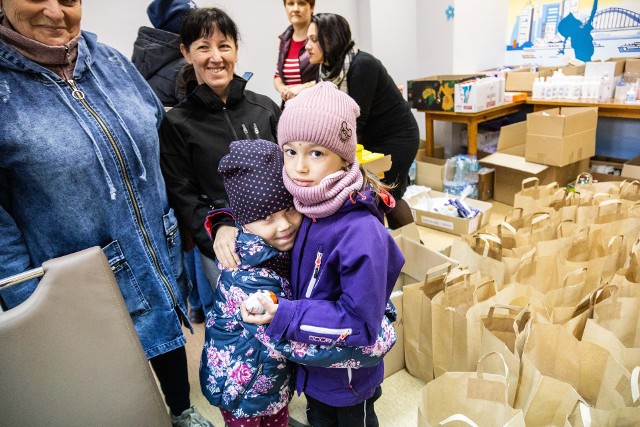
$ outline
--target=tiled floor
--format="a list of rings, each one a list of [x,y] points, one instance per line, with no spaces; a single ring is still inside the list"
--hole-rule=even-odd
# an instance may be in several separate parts
[[[382,427],[412,427],[417,425],[417,409],[420,390],[424,383],[408,374],[405,369],[386,378],[382,385],[383,391],[382,397],[376,404],[376,412]],[[203,325],[195,325],[195,334],[191,335],[188,330],[184,330],[187,337],[187,352],[189,360],[189,371],[191,386],[191,394],[192,404],[197,405],[202,414],[212,421],[216,427],[222,427],[224,423],[218,409],[211,406],[201,393],[198,381],[198,370],[204,335]],[[456,236],[419,226],[422,241],[434,250],[441,250],[451,245],[452,241]],[[306,425],[305,408],[305,401],[303,396],[294,398],[289,408],[291,417],[302,425]],[[511,210],[510,206],[499,203],[493,203],[493,208],[490,214],[490,224],[496,224],[503,220],[506,214]]]

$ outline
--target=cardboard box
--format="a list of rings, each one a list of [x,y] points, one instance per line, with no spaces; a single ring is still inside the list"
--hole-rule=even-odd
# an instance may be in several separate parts
[[[640,59],[636,58],[629,58],[631,59],[626,59],[625,64],[625,69],[624,73],[634,74],[638,74],[640,77]]]
[[[403,292],[401,291],[394,291],[391,295],[390,299],[396,309],[397,314],[397,318],[393,325],[397,338],[396,342],[390,351],[385,356],[383,360],[384,366],[384,378],[385,378],[405,368],[404,343],[403,310],[402,300]]]
[[[537,176],[540,185],[555,182],[562,186],[575,180],[578,174],[588,170],[590,160],[586,159],[561,167],[544,165],[536,163],[528,162],[524,159],[527,123],[523,121],[512,125],[502,126],[500,135],[497,152],[480,160],[480,164],[489,165],[495,169],[494,178],[493,200],[513,206],[515,194],[521,190],[521,184],[524,179]]]
[[[625,161],[621,159],[603,159],[596,157],[590,160],[590,167],[589,172],[592,176],[593,179],[599,182],[603,182],[620,181],[624,179],[621,174]],[[599,167],[604,167],[615,170],[616,174],[600,172],[596,169]]]
[[[585,76],[592,75],[593,70],[597,70],[601,72],[607,72],[611,76],[618,76],[622,75],[625,70],[625,66],[627,58],[625,57],[616,57],[614,58],[610,58],[606,61],[595,61],[587,62],[585,70]],[[604,64],[602,65],[589,65],[591,64]]]
[[[534,81],[538,77],[546,77],[551,76],[553,72],[547,69],[539,71],[532,71],[528,68],[523,69],[517,69],[510,71],[506,74],[505,90],[511,92],[526,92],[530,93],[532,90]]]
[[[505,104],[506,103],[513,102],[526,101],[528,96],[529,95],[525,92],[505,92],[504,97]]]
[[[467,198],[465,201],[469,206],[479,210],[482,212],[475,217],[470,219],[448,216],[440,213],[426,211],[415,207],[425,195],[416,195],[407,200],[410,207],[416,223],[421,225],[441,231],[457,235],[472,234],[488,222],[493,204],[486,202]],[[455,196],[435,191],[430,191],[426,197],[437,198],[456,198]]]
[[[428,187],[434,190],[441,191],[443,190],[443,176],[446,160],[444,159],[432,157],[427,157],[421,149],[416,156],[416,177],[415,184]]]
[[[596,129],[598,117],[597,107],[561,107],[527,114],[527,129],[525,153],[525,159],[530,162],[554,166],[564,166],[584,159],[588,159],[595,155],[596,136]]]
[[[363,163],[363,167],[377,175],[380,178],[384,177],[384,173],[390,169],[392,164],[391,155],[385,155],[384,157],[371,161]]]
[[[441,253],[429,248],[405,235],[395,235],[394,239],[400,248],[405,258],[405,263],[402,268],[401,273],[395,284],[394,291],[402,290],[404,285],[425,281],[428,271],[432,270],[432,274],[441,274],[447,271],[448,265],[457,266],[458,262],[446,256]]]
[[[569,64],[569,65],[558,67],[558,70],[561,70],[565,76],[575,75],[582,76],[584,75],[585,71],[585,64],[577,65],[573,65]]]
[[[636,180],[640,180],[640,156],[633,158],[624,163],[621,174],[620,180],[629,179]]]
[[[496,171],[492,168],[481,168],[478,172],[478,182],[477,186],[478,190],[478,200],[485,201],[493,199],[494,177]]]
[[[453,112],[455,103],[454,96],[455,84],[468,80],[483,77],[481,74],[468,74],[466,75],[437,75],[408,81],[407,86],[408,102],[410,107],[422,110],[433,110]]]
[[[459,83],[455,85],[455,104],[454,111],[463,113],[478,112],[497,107],[504,104],[504,78],[488,77],[480,79],[472,80]]]

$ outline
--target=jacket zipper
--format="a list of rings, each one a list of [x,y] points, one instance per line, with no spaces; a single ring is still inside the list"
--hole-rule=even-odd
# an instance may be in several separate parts
[[[223,112],[223,116],[228,127],[234,139],[234,141],[239,139],[236,133],[228,113],[228,111],[226,107],[222,107]]]
[[[82,104],[83,106],[92,116],[106,136],[117,158],[132,205],[134,208],[135,216],[143,236],[145,243],[154,263],[160,277],[171,297],[174,307],[177,306],[177,299],[169,282],[162,271],[156,254],[152,247],[151,242],[143,222],[139,206],[136,198],[120,151],[115,142],[114,138],[100,117],[87,102],[84,94],[77,86],[73,79],[65,80],[72,90],[72,96]]]
[[[260,364],[256,373],[253,377],[249,384],[245,388],[243,392],[239,397],[239,399],[243,399],[248,392],[252,387],[253,385],[257,380],[260,374],[262,373],[263,369],[263,364]]]
[[[316,259],[314,264],[314,268],[312,274],[312,276],[308,285],[305,297],[309,299],[311,295],[316,283],[318,278],[321,264],[323,253],[319,251],[316,254]]]

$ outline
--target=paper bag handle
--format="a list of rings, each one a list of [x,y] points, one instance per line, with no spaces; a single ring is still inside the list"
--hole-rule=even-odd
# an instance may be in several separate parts
[[[572,271],[568,273],[564,276],[562,288],[566,288],[569,280],[575,277],[583,276],[583,281],[586,280],[587,270],[586,266]]]
[[[512,214],[518,213],[519,214],[517,218],[515,217],[512,219],[520,219],[522,218],[524,213],[524,209],[519,207],[518,207],[511,209],[505,216],[504,220],[505,222],[509,222],[509,218],[512,218]]]
[[[565,225],[570,224],[574,224],[574,221],[569,219],[568,219],[561,221],[560,224],[559,224],[556,229],[556,233],[559,238],[561,238],[565,237],[564,234],[563,229]]]
[[[509,223],[505,221],[500,222],[497,227],[499,236],[500,237],[502,236],[503,232],[502,230],[503,228],[507,230],[515,236],[517,233],[516,229]]]
[[[636,180],[625,180],[621,182],[620,187],[620,193],[622,193],[627,190],[631,187],[635,186],[640,188],[640,181]]]
[[[470,419],[464,415],[457,413],[459,414],[454,414],[439,422],[438,425],[445,425],[455,421],[458,421],[463,422],[473,427],[479,427],[478,424],[477,424]]]
[[[539,178],[535,177],[528,177],[530,178],[523,179],[521,185],[521,189],[524,190],[531,187],[528,185],[533,183],[532,187],[537,188],[539,184]]]
[[[482,362],[486,359],[491,356],[497,356],[501,359],[504,370],[504,377],[506,382],[508,382],[509,369],[507,365],[503,355],[496,351],[492,351],[487,353],[480,358],[477,363],[476,370],[479,378],[483,378],[484,370],[482,367]]]
[[[600,217],[602,208],[606,207],[610,205],[617,205],[616,208],[616,214],[618,214],[621,212],[622,204],[621,200],[617,199],[609,199],[611,200],[606,200],[599,203],[598,206],[598,211],[597,216]]]
[[[631,374],[631,394],[633,405],[637,404],[640,398],[640,389],[639,385],[640,373],[640,366],[635,366]]]

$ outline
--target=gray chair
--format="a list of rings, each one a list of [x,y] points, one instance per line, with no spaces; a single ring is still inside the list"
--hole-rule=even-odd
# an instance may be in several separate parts
[[[22,304],[6,312],[0,312],[0,426],[167,426],[171,425],[168,413],[110,267],[101,249],[96,247],[45,262],[39,272],[44,274],[34,293]],[[8,285],[21,278],[14,276]]]

